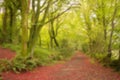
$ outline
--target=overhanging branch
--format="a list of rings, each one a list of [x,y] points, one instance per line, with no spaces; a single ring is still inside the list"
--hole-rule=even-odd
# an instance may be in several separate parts
[[[44,25],[48,23],[53,20],[57,19],[59,17],[72,8],[72,6],[71,8],[72,4],[70,7],[65,10],[64,11],[60,13],[56,16],[53,18],[52,18],[42,24]]]

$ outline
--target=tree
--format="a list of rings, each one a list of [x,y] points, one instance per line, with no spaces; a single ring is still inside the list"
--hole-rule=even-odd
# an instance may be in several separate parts
[[[114,31],[115,25],[115,19],[117,23],[117,20],[116,19],[118,8],[119,0],[114,0],[113,13],[112,13],[111,26],[110,37],[108,45],[108,58],[111,58],[112,54],[112,43]]]
[[[3,16],[3,20],[2,33],[3,40],[2,41],[4,42],[11,43],[11,42],[15,44],[18,42],[18,38],[17,40],[19,34],[18,33],[17,27],[18,29],[17,24],[17,18],[16,20],[17,16],[17,15],[19,8],[20,4],[19,6],[19,1],[15,0],[4,0],[2,7],[4,9],[3,12],[4,12]]]
[[[28,21],[29,7],[29,3],[28,5],[29,0],[27,0],[21,1],[23,0],[20,1],[21,5],[21,17],[22,17],[21,21],[22,33],[22,37],[21,35],[22,39],[21,42],[22,40],[22,53],[21,51],[22,55],[27,55],[28,54],[27,49],[28,51],[27,41],[28,43]]]
[[[32,20],[32,26],[30,30],[30,35],[28,43],[29,50],[28,50],[31,56],[33,56],[34,50],[36,43],[38,40],[41,28],[42,28],[45,22],[49,8],[52,0],[48,0],[48,2],[45,1],[41,7],[40,4],[40,0],[36,0],[38,1],[37,4],[37,10],[35,13],[35,5],[34,7],[35,3],[34,0],[32,2],[33,13]],[[39,21],[40,14],[42,10],[44,10],[43,13],[41,20]]]
[[[42,3],[44,4],[39,4],[41,3],[40,0],[36,0],[37,2],[37,6],[35,6],[35,2],[36,1],[32,0],[32,9],[33,15],[32,13],[32,18],[31,22],[32,24],[30,28],[30,32],[28,44],[29,50],[28,51],[31,55],[32,56],[34,52],[34,49],[36,45],[37,44],[41,29],[43,28],[43,26],[52,21],[56,19],[66,12],[66,11],[70,9],[70,6],[68,6],[68,8],[64,10],[55,16],[50,18],[48,18],[49,11],[51,7],[51,5],[60,4],[61,2],[65,2],[66,1],[57,0],[59,1],[53,0],[47,0]],[[59,10],[60,10],[60,7],[62,6],[58,7],[57,7],[54,12],[51,13],[54,13]],[[36,7],[37,10],[35,10]],[[56,40],[55,37],[54,40]]]

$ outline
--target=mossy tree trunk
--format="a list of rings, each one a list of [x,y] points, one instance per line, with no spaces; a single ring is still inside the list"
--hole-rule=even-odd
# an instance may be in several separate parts
[[[21,50],[22,55],[26,56],[28,53],[27,49],[28,51],[27,41],[28,43],[28,19],[29,9],[29,5],[28,4],[29,0],[21,0],[21,15],[22,19],[21,20],[22,34],[21,36],[22,40],[21,39],[22,43],[22,52]]]

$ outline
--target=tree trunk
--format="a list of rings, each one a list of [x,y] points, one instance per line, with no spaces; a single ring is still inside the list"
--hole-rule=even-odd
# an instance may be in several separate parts
[[[38,41],[40,32],[44,24],[43,23],[45,22],[49,8],[51,1],[52,0],[49,0],[44,12],[42,19],[40,22],[39,26],[38,23],[38,21],[40,12],[40,8],[38,4],[37,9],[37,11],[35,15],[35,18],[33,19],[35,19],[32,24],[33,24],[32,28],[30,30],[30,35],[28,44],[29,48],[29,50],[28,50],[31,56],[32,57],[34,53],[34,49],[36,44]],[[37,0],[39,1],[41,0]],[[39,5],[39,2],[38,3]],[[34,6],[33,5],[33,7],[34,7]]]
[[[28,48],[29,53],[31,56],[32,57],[34,53],[34,49],[37,42],[38,42],[40,31],[42,27],[40,28],[39,29],[37,25],[37,29],[36,27],[35,32],[34,30],[32,35],[34,35],[30,37],[33,37],[29,39],[28,46],[29,50]],[[30,35],[31,35],[31,34],[30,33]]]
[[[55,43],[58,48],[59,46],[58,42],[56,38],[57,37],[53,37],[54,43]]]
[[[51,48],[53,48],[53,44],[54,46],[53,41],[55,43],[56,47],[59,47],[59,45],[56,38],[57,36],[57,29],[56,31],[56,35],[55,32],[54,26],[55,28],[54,24],[54,20],[53,19],[50,23],[49,28],[50,42],[51,42],[50,45],[51,43]]]
[[[39,35],[39,39],[40,47],[42,46],[42,40],[41,35]]]
[[[115,7],[115,9],[113,13],[111,25],[111,29],[110,38],[108,46],[108,53],[107,57],[110,58],[111,58],[112,54],[112,40],[114,31],[115,25],[115,23],[114,22],[117,10],[117,7]]]
[[[2,34],[3,40],[1,41],[6,40],[7,28],[7,19],[8,15],[7,12],[7,8],[5,8],[4,11],[3,19],[2,30]]]
[[[21,14],[22,18],[21,22],[22,32],[22,53],[23,55],[27,55],[28,51],[27,53],[28,45],[27,47],[28,35],[28,12],[29,8],[28,5],[28,0],[21,0]]]
[[[110,27],[112,27],[110,35],[110,38],[108,46],[108,58],[111,58],[112,54],[112,39],[114,31],[114,25],[115,27],[114,22],[113,20],[112,22],[112,26]]]
[[[104,4],[103,0],[102,0],[101,4],[102,2],[102,15],[103,13],[102,18],[102,22],[104,30],[104,38],[105,42],[107,38],[107,31],[106,20],[105,15],[106,17],[105,13],[105,9],[103,8],[105,8],[105,4]]]
[[[119,62],[120,60],[120,44],[119,46]]]
[[[50,47],[53,48],[53,40],[51,36],[50,39]]]
[[[3,13],[3,18],[2,31],[2,40],[3,38],[2,42],[5,43],[3,42],[9,43],[10,42],[11,34],[10,21],[10,14],[8,6],[6,4],[4,7],[3,9],[5,10],[3,10],[4,14]],[[6,0],[4,2],[5,4],[8,2]]]
[[[15,9],[11,8],[10,9],[10,27],[11,27],[10,31],[11,37],[11,41],[13,44],[17,44],[18,42],[18,35],[19,35],[17,31],[16,18],[16,14],[17,10],[14,8]]]

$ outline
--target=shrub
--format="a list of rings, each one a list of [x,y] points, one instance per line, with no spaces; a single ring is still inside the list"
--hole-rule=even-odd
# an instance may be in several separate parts
[[[67,59],[65,58],[72,55],[72,48],[67,45],[66,45],[61,48],[56,50],[52,49],[52,50],[45,49],[38,47],[35,48],[35,51],[32,57],[30,55],[26,56],[26,57],[18,53],[16,57],[13,59],[9,61],[10,60],[1,60],[0,63],[0,71],[6,71],[11,70],[17,73],[31,70],[36,67],[39,66],[47,65],[57,61],[58,60]],[[6,46],[6,47],[10,47],[12,45],[8,46],[10,45]],[[18,47],[15,48],[17,49],[20,47],[16,48]],[[13,49],[13,46],[12,47]]]
[[[21,55],[17,56],[14,60],[11,61],[12,66],[11,64],[11,70],[12,70],[17,73],[18,72],[27,71],[31,70],[36,67],[37,67],[38,64],[36,63],[38,62],[37,59],[31,58],[29,57],[31,56],[24,57]]]
[[[7,60],[7,59],[4,59],[0,60],[0,72],[9,70],[10,69],[10,65],[11,65],[10,61]]]
[[[6,60],[7,59],[3,59],[1,60],[0,61],[0,80],[2,80],[1,72],[2,73],[4,71],[10,70],[10,61]]]
[[[53,59],[56,55],[54,54],[57,53],[53,50],[44,49],[37,47],[36,49],[35,47],[35,52],[33,56],[31,57],[30,55],[26,56],[26,57],[20,54],[16,54],[18,55],[13,59],[9,61],[10,60],[0,60],[0,71],[6,71],[11,70],[17,73],[25,71],[33,70],[32,69],[38,66],[42,66],[53,62],[55,60]]]
[[[11,70],[12,70],[17,73],[20,72],[32,70],[34,68],[38,66],[42,66],[50,63],[53,61],[52,55],[54,55],[53,52],[53,51],[45,49],[42,49],[38,47],[39,48],[35,48],[35,52],[33,56],[34,57],[29,56],[29,55],[25,57],[21,55],[17,55],[16,58],[11,61],[11,65],[9,66],[11,66]]]

